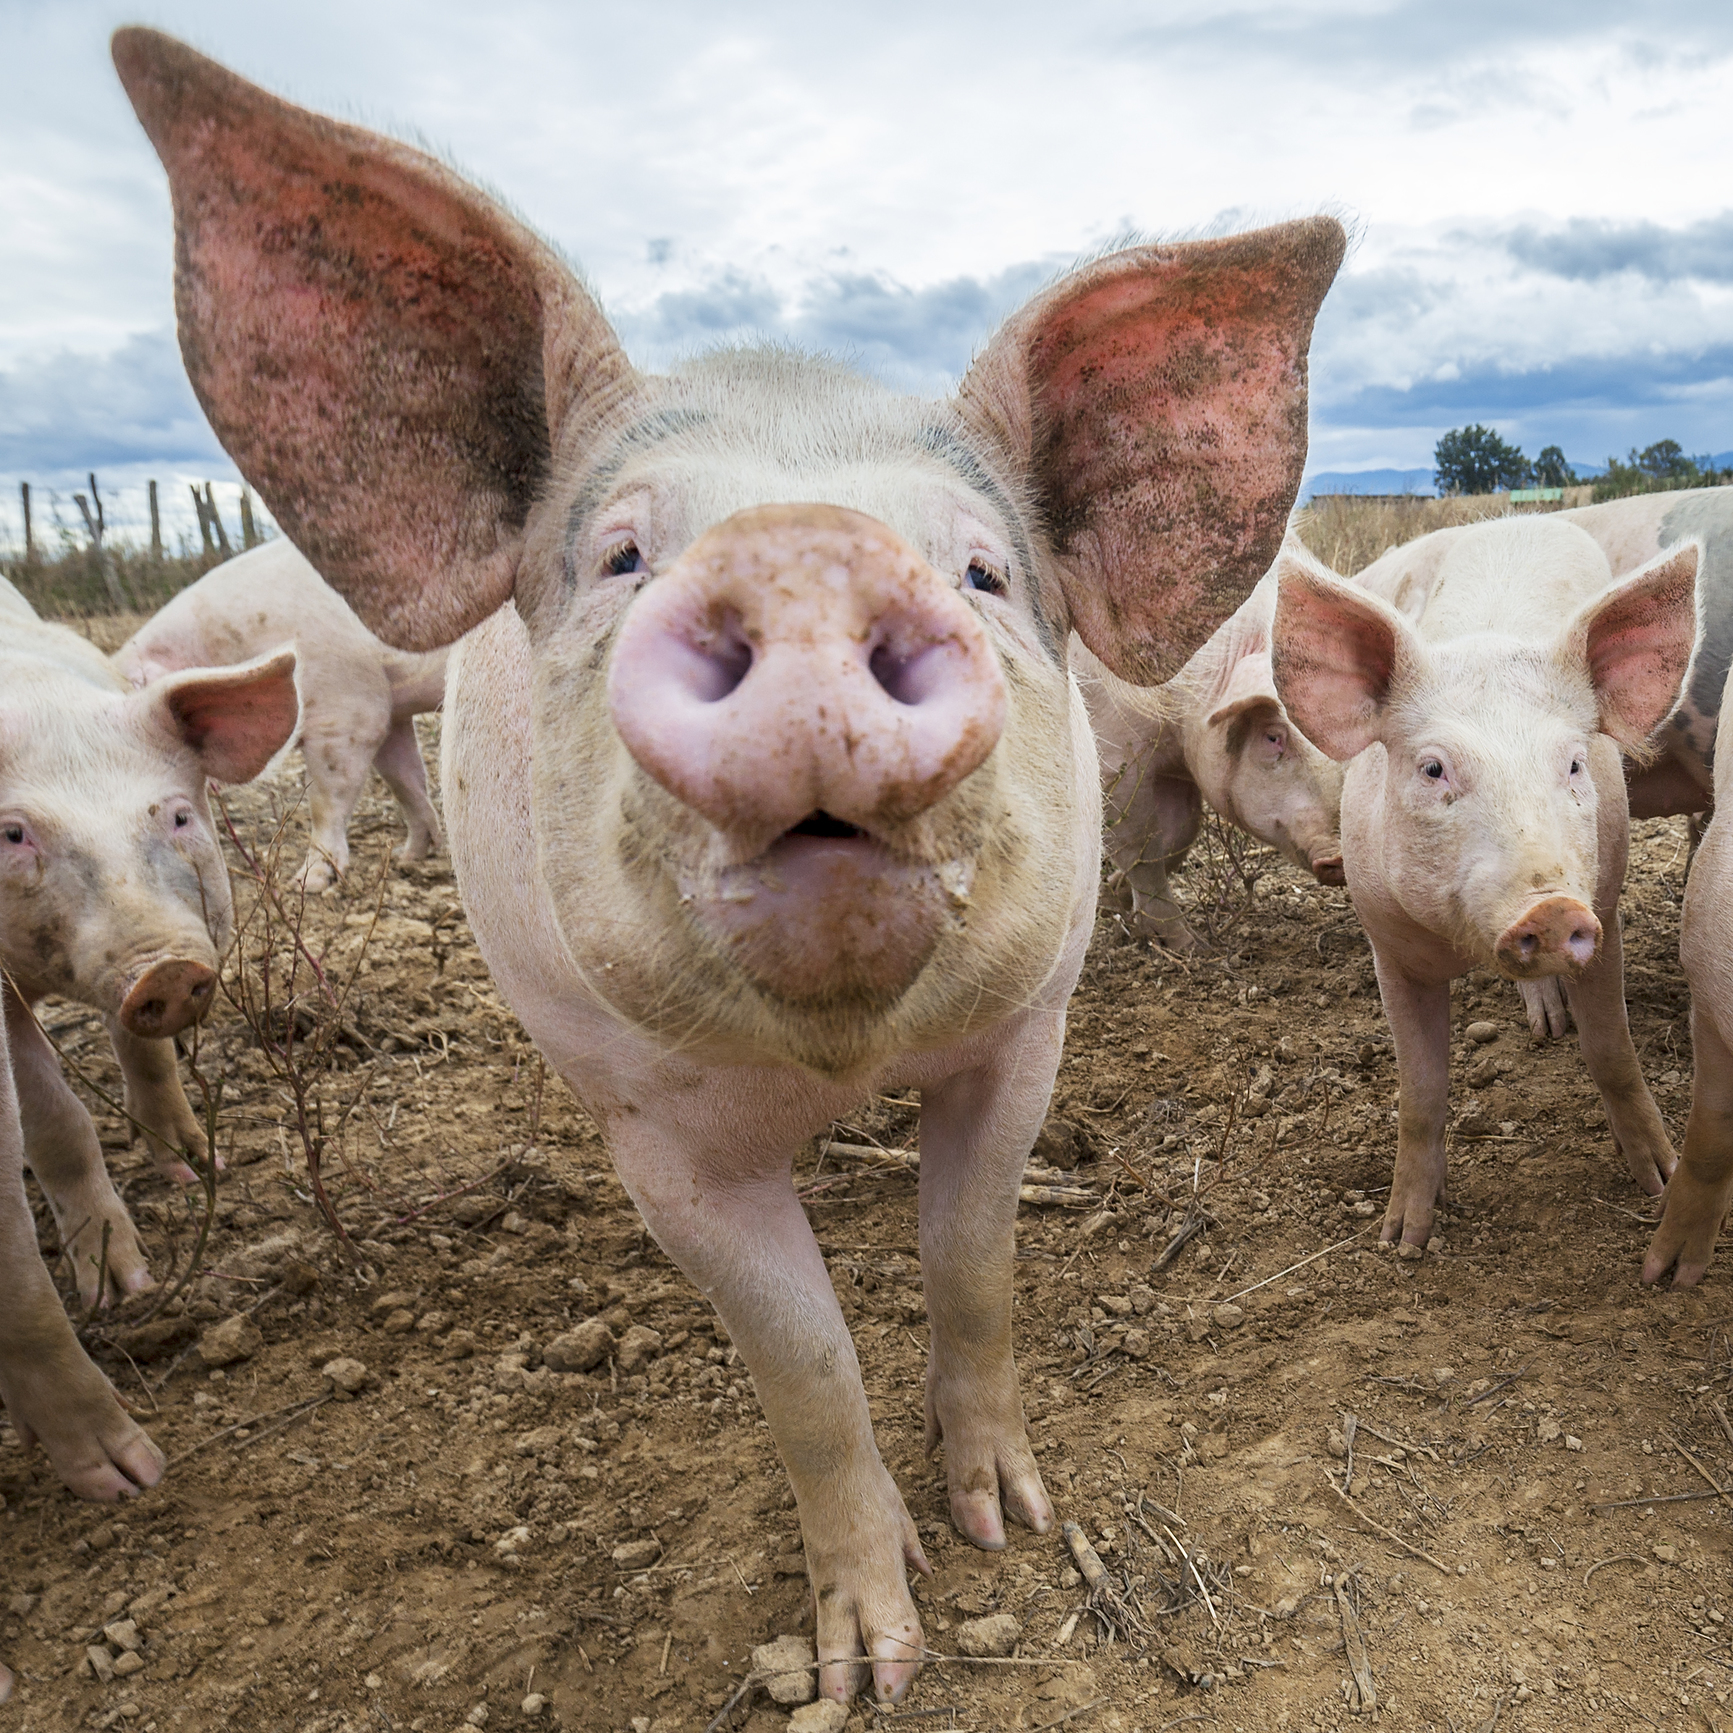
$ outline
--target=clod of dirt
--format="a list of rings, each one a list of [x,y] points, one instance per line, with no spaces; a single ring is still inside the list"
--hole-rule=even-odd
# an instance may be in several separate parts
[[[628,1572],[645,1569],[656,1562],[663,1550],[659,1542],[652,1538],[622,1543],[614,1548],[611,1555],[614,1563],[621,1572]]]
[[[1500,1032],[1498,1024],[1488,1021],[1482,1020],[1469,1024],[1465,1031],[1467,1038],[1478,1044],[1487,1044],[1496,1040]]]
[[[559,1372],[588,1372],[613,1353],[616,1347],[616,1339],[607,1326],[598,1317],[583,1321],[572,1330],[549,1341],[543,1351],[542,1357],[544,1366]],[[471,1337],[469,1347],[473,1352],[474,1343]]]
[[[803,1636],[785,1633],[770,1643],[756,1646],[752,1651],[752,1671],[761,1677],[772,1700],[783,1705],[807,1704],[816,1697],[816,1678],[812,1670],[815,1657],[811,1642]]]
[[[618,1363],[622,1373],[633,1374],[641,1372],[661,1353],[662,1337],[659,1332],[646,1326],[634,1325],[626,1331],[620,1342],[618,1353]]]
[[[1225,1302],[1214,1307],[1212,1314],[1215,1323],[1222,1328],[1235,1328],[1244,1322],[1245,1310],[1236,1304]]]
[[[1047,1119],[1036,1139],[1031,1154],[1031,1160],[1040,1164],[1069,1170],[1077,1167],[1089,1154],[1087,1135],[1071,1121],[1055,1116]]]
[[[1010,1613],[1000,1613],[963,1622],[957,1627],[953,1638],[960,1654],[974,1658],[1010,1656],[1020,1638],[1022,1628],[1020,1622]]]
[[[532,1692],[523,1699],[520,1705],[521,1712],[527,1717],[533,1718],[541,1715],[546,1707],[548,1699],[541,1693]]]
[[[128,1651],[117,1656],[112,1663],[112,1670],[115,1677],[125,1677],[142,1670],[147,1664],[142,1654]]]
[[[170,1357],[189,1345],[199,1331],[196,1321],[183,1315],[156,1319],[145,1324],[116,1331],[113,1336],[114,1343],[133,1360],[142,1365]]]
[[[126,1619],[105,1625],[103,1635],[111,1646],[130,1652],[137,1652],[143,1645],[135,1619]]]
[[[794,1711],[787,1725],[791,1733],[841,1733],[847,1724],[849,1711],[846,1706],[831,1699],[822,1699],[805,1704]]]
[[[358,1360],[350,1357],[340,1357],[327,1362],[321,1369],[321,1373],[341,1396],[351,1397],[357,1394],[366,1386],[369,1376],[366,1366]]]
[[[110,1682],[114,1676],[113,1660],[108,1649],[102,1645],[86,1646],[84,1660],[78,1671],[93,1675],[103,1684]]]
[[[222,1367],[251,1357],[264,1346],[262,1333],[252,1318],[245,1315],[236,1315],[210,1327],[199,1339],[198,1348],[201,1357],[208,1367]]]

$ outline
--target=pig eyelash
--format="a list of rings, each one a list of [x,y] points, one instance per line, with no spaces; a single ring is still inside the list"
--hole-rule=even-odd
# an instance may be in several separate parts
[[[1422,774],[1431,779],[1437,781],[1444,779],[1444,768],[1441,762],[1433,757],[1422,761],[1420,767]]]
[[[1008,581],[1004,573],[982,558],[976,557],[971,559],[966,571],[964,580],[967,587],[974,590],[1002,596],[1008,593]]]
[[[629,538],[625,538],[608,548],[602,559],[602,569],[608,576],[621,576],[639,572],[648,572],[649,568],[635,541]]]
[[[175,830],[183,829],[191,824],[191,812],[186,810],[181,810],[174,814],[173,823]]]

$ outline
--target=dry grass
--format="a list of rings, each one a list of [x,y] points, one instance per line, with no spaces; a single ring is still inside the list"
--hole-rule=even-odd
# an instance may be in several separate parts
[[[1538,504],[1512,508],[1506,494],[1440,498],[1327,495],[1300,509],[1294,520],[1294,529],[1309,550],[1342,576],[1353,576],[1390,549],[1436,530],[1509,514],[1514,510],[1528,512],[1562,509],[1556,504]]]

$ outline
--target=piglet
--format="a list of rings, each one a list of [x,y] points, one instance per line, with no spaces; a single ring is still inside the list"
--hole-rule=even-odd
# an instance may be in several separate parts
[[[143,1128],[159,1172],[184,1183],[194,1177],[179,1151],[208,1155],[206,1134],[181,1085],[172,1038],[205,1015],[215,996],[219,959],[234,930],[230,882],[207,799],[207,779],[238,783],[256,775],[291,736],[298,714],[294,652],[288,648],[233,667],[188,669],[132,692],[101,652],[71,629],[41,621],[12,586],[0,580],[0,963],[5,964],[4,1017],[28,1161],[52,1206],[86,1302],[147,1287],[151,1280],[129,1216],[109,1181],[91,1116],[71,1089],[30,1007],[52,993],[102,1013],[124,1078],[124,1110]]]
[[[1448,545],[1412,622],[1387,602],[1333,575],[1295,543],[1281,552],[1273,653],[1277,687],[1296,722],[1321,749],[1348,764],[1342,803],[1346,881],[1370,940],[1400,1071],[1398,1156],[1381,1238],[1417,1257],[1427,1242],[1445,1181],[1450,979],[1481,966],[1518,981],[1560,977],[1619,1150],[1639,1187],[1659,1194],[1676,1158],[1637,1062],[1626,1019],[1617,906],[1628,854],[1629,824],[1621,753],[1645,754],[1648,736],[1674,705],[1696,638],[1695,583],[1703,546],[1692,539],[1615,582],[1605,554],[1580,526],[1532,516],[1472,526]]]
[[[1240,601],[1274,554],[1304,460],[1306,343],[1344,241],[1331,219],[1098,259],[1047,289],[990,340],[953,398],[923,402],[785,348],[725,349],[657,378],[634,369],[596,303],[553,249],[442,164],[400,145],[289,106],[158,34],[122,30],[114,57],[174,191],[183,357],[220,438],[313,563],[386,641],[424,650],[455,641],[441,762],[452,855],[472,931],[506,999],[602,1128],[618,1173],[662,1247],[717,1308],[746,1361],[797,1498],[816,1610],[821,1691],[842,1700],[869,1666],[884,1697],[901,1696],[926,1652],[906,1571],[927,1569],[916,1527],[877,1449],[854,1349],[790,1174],[795,1150],[876,1090],[921,1090],[920,1241],[930,1331],[925,1437],[944,1446],[953,1521],[976,1545],[1003,1547],[1007,1516],[1046,1531],[1054,1517],[1025,1429],[1012,1348],[1014,1237],[1020,1175],[1052,1090],[1069,999],[1092,932],[1100,853],[1099,763],[1066,655],[1072,629],[1121,679],[1167,679]]]
[[[112,661],[134,687],[186,668],[228,666],[292,642],[297,652],[302,706],[300,736],[310,794],[310,851],[295,880],[314,892],[329,888],[345,873],[349,859],[347,827],[372,767],[387,783],[407,821],[408,835],[396,858],[405,863],[422,860],[441,846],[439,822],[431,802],[413,717],[439,708],[444,696],[446,652],[417,655],[396,651],[375,637],[290,542],[279,538],[218,566],[174,597],[116,652]]]
[[[1169,894],[1168,873],[1177,869],[1199,832],[1204,800],[1225,819],[1330,885],[1344,882],[1338,826],[1343,770],[1295,729],[1274,688],[1269,641],[1278,584],[1273,569],[1173,679],[1151,690],[1117,679],[1079,643],[1072,647],[1073,663],[1098,740],[1107,820],[1106,847],[1115,871],[1109,883],[1129,897],[1134,928],[1176,952],[1202,947]]]

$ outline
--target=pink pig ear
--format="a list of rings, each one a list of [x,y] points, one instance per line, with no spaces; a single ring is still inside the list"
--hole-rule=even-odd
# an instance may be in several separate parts
[[[1274,685],[1293,725],[1325,755],[1340,762],[1349,760],[1381,737],[1384,708],[1401,664],[1418,656],[1419,645],[1400,616],[1376,597],[1345,582],[1292,541],[1277,559],[1278,589],[1272,640]]]
[[[452,641],[511,595],[528,516],[567,414],[582,393],[629,378],[630,367],[600,312],[554,252],[482,194],[423,152],[286,104],[162,33],[130,26],[113,37],[115,67],[169,176],[176,222],[176,301],[182,352],[192,384],[219,438],[290,537],[376,633],[397,646],[424,651]]]
[[[1275,552],[1301,478],[1307,446],[1307,351],[1315,315],[1342,259],[1346,236],[1336,220],[1320,217],[1219,240],[1129,249],[1068,276],[1007,322],[972,368],[961,389],[960,408],[1027,472],[1060,559],[1073,625],[1090,649],[1117,675],[1144,685],[1169,678],[1263,574]]]
[[[1703,551],[1701,542],[1692,539],[1664,553],[1587,603],[1564,629],[1561,652],[1572,660],[1585,659],[1600,707],[1600,725],[1626,752],[1644,761],[1650,756],[1646,741],[1674,707],[1698,637],[1697,577]]]
[[[221,783],[242,783],[258,775],[295,734],[301,708],[295,678],[297,656],[290,646],[249,662],[230,667],[185,670],[153,684],[130,700],[197,754],[205,775]]]
[[[1266,648],[1241,655],[1233,665],[1207,719],[1208,725],[1214,727],[1264,707],[1274,711],[1279,708],[1279,698],[1275,688],[1270,652]]]

